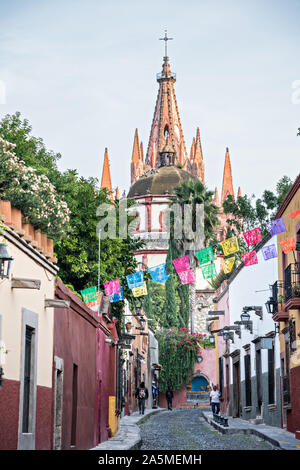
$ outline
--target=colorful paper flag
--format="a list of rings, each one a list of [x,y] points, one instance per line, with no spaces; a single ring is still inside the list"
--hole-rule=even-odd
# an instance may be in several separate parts
[[[178,273],[181,283],[182,284],[188,284],[195,283],[195,280],[194,273],[193,269],[192,269],[185,271],[180,271],[182,272]]]
[[[100,304],[100,292],[97,292],[97,288],[98,287],[94,286],[80,291],[81,295],[82,295],[83,301],[87,306],[89,308],[94,311],[97,311]]]
[[[242,254],[242,256],[245,266],[249,266],[251,265],[258,264],[258,261],[256,251],[252,251]]]
[[[152,280],[156,282],[165,283],[169,276],[169,275],[166,274],[166,270],[165,265],[163,262],[162,264],[149,268],[148,269],[151,276]]]
[[[202,266],[201,267],[202,274],[204,279],[209,279],[209,278],[217,276],[216,268],[214,263],[210,263],[212,264],[209,264]]]
[[[294,237],[288,239],[286,239],[280,242],[281,247],[283,252],[286,254],[291,251],[296,250],[296,241]]]
[[[271,244],[273,245],[270,245],[262,247],[262,251],[265,262],[266,261],[270,259],[278,257],[277,256],[277,252],[275,244]]]
[[[109,299],[111,303],[119,301],[124,300],[123,295],[123,288],[121,285],[120,290],[120,292],[118,293],[112,294],[114,295],[109,296]]]
[[[177,273],[184,271],[190,270],[189,257],[190,256],[186,255],[173,260],[172,261],[172,262],[174,266]]]
[[[104,285],[105,292],[106,296],[110,296],[116,293],[120,293],[120,281],[117,277],[117,279],[103,283]]]
[[[239,250],[239,247],[237,235],[227,239],[221,242],[220,243],[222,247],[223,252],[225,256],[233,254]]]
[[[291,218],[300,218],[300,209],[298,210],[297,210],[294,212],[290,214],[287,215]]]
[[[198,251],[196,251],[196,255],[199,261],[200,265],[208,263],[209,261],[213,261],[214,260],[214,256],[212,247],[210,246],[208,247],[207,247]]]
[[[280,218],[279,218],[267,223],[267,228],[272,236],[279,234],[286,231],[286,227],[285,225],[284,218],[282,217]]]
[[[234,257],[230,257],[223,260],[223,270],[225,274],[226,274],[230,273],[234,265],[235,261],[235,257],[233,256]]]
[[[144,284],[144,285],[140,287],[133,288],[132,291],[134,297],[138,297],[142,296],[147,295],[147,287],[145,283]]]
[[[143,275],[143,271],[141,270],[139,271],[134,273],[126,276],[126,278],[128,285],[129,289],[131,289],[142,286],[144,283]]]
[[[261,232],[259,227],[257,227],[253,229],[244,233],[243,234],[244,237],[248,246],[254,245],[262,240]]]

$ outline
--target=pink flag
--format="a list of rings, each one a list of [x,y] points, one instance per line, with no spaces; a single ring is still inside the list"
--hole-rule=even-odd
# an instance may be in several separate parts
[[[186,255],[179,258],[172,260],[172,262],[177,272],[178,273],[189,270],[190,268],[189,260],[189,256],[187,255]]]
[[[103,283],[104,284],[105,292],[106,296],[114,295],[115,294],[120,293],[120,282],[119,278],[114,280]]]
[[[254,229],[244,233],[243,234],[244,237],[248,246],[253,245],[261,241],[262,239],[261,232],[259,227],[254,228]]]
[[[254,264],[258,264],[258,261],[256,251],[252,251],[242,254],[242,256],[245,266],[249,266]]]
[[[186,284],[195,283],[194,273],[193,269],[190,269],[186,271],[182,271],[177,274],[179,275],[181,282],[181,284]]]

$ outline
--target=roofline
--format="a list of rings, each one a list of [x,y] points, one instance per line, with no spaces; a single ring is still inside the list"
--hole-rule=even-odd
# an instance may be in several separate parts
[[[286,195],[275,216],[274,219],[281,217],[291,201],[296,193],[300,186],[300,173],[299,173],[294,182],[292,186]]]

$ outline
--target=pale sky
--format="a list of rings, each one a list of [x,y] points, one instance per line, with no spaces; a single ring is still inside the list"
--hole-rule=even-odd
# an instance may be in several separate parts
[[[177,74],[175,89],[188,155],[192,140],[199,125],[204,157],[206,183],[209,189],[221,188],[225,151],[229,147],[232,165],[234,189],[241,185],[242,193],[261,195],[264,189],[274,190],[276,183],[284,173],[294,180],[299,172],[300,137],[296,137],[300,121],[300,66],[299,55],[300,33],[300,0],[184,0],[109,0],[0,0],[0,84],[5,85],[5,101],[0,97],[0,117],[19,111],[33,125],[33,134],[43,138],[47,148],[62,154],[59,169],[76,168],[80,175],[101,177],[104,149],[108,146],[113,186],[128,191],[130,184],[130,165],[134,133],[137,127],[146,153],[158,87],[155,74],[161,71],[164,43],[158,40],[167,28],[170,38],[168,53],[172,71]]]

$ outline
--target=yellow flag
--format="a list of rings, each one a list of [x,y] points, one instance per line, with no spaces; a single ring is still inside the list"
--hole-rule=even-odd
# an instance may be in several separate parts
[[[223,252],[225,256],[230,255],[238,251],[239,249],[238,241],[237,236],[235,236],[220,242],[223,250]]]
[[[147,295],[147,287],[145,283],[144,284],[144,285],[140,287],[133,288],[132,291],[134,297],[139,297],[145,295]]]
[[[227,258],[223,260],[223,270],[225,274],[226,274],[230,273],[234,265],[235,261],[235,257],[233,256],[234,257]]]

